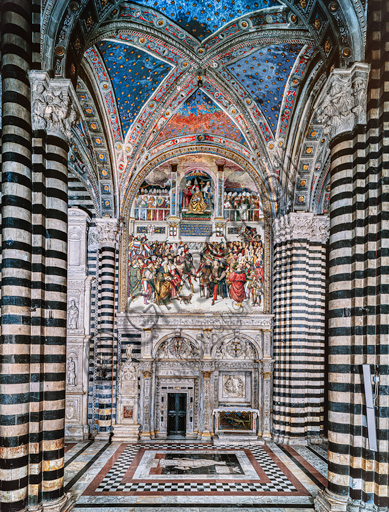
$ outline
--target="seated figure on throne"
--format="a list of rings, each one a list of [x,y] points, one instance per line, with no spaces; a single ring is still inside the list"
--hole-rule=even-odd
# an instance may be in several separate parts
[[[189,203],[188,212],[192,214],[201,214],[205,211],[207,207],[207,203],[204,199],[203,193],[200,191],[200,187],[196,186],[193,194],[191,198]]]

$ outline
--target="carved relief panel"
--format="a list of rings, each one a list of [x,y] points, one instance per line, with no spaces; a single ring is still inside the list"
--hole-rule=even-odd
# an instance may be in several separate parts
[[[219,404],[245,404],[250,405],[251,401],[251,391],[252,383],[251,372],[235,372],[222,371],[219,375]]]

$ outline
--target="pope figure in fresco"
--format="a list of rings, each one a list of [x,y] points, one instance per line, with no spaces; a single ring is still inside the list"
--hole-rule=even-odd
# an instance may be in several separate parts
[[[188,211],[189,213],[194,214],[203,214],[207,206],[202,193],[199,186],[195,186],[195,191],[190,200]]]

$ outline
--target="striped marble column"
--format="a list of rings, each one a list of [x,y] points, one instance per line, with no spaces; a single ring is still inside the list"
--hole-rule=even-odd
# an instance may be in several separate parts
[[[33,256],[32,324],[31,333],[33,342],[30,349],[32,357],[30,371],[35,375],[32,389],[30,412],[30,474],[29,505],[61,511],[68,510],[72,504],[72,498],[64,493],[64,450],[66,346],[67,278],[67,206],[68,141],[71,136],[71,128],[77,116],[79,109],[75,93],[69,80],[59,79],[50,79],[46,73],[32,70],[29,75],[32,91],[32,107],[34,163],[33,196],[34,201],[32,250]]]
[[[274,357],[275,361],[273,399],[273,434],[276,441],[284,443],[301,442],[323,436],[324,420],[325,336],[326,245],[329,234],[329,218],[307,213],[291,213],[276,220],[273,227],[274,235]]]
[[[28,464],[30,449],[29,425],[31,382],[30,370],[31,324],[31,263],[32,241],[32,170],[31,143],[32,133],[30,107],[30,88],[28,74],[31,64],[31,0],[1,0],[1,14],[0,37],[2,92],[2,238],[1,327],[0,360],[0,495],[1,510],[5,512],[21,510],[28,505],[28,487],[29,483]]]
[[[115,332],[114,319],[115,315],[116,255],[118,224],[117,219],[107,218],[95,219],[99,238],[98,285],[97,342],[97,352],[96,356],[97,372],[96,392],[98,400],[97,417],[97,439],[108,439],[112,433],[113,418],[115,413],[116,388],[115,361]]]
[[[368,64],[358,64],[349,70],[334,70],[322,92],[334,116],[327,121],[332,136],[331,151],[331,170],[329,280],[329,412],[328,423],[329,457],[328,490],[320,493],[315,503],[317,512],[340,511],[387,511],[389,506],[389,413],[388,314],[389,292],[388,287],[389,261],[389,167],[387,131],[389,127],[389,100],[387,94],[389,83],[386,69],[389,58],[388,34],[386,26],[389,15],[388,2],[369,1],[368,44],[366,55],[370,58],[371,66],[366,98],[365,86],[369,72]],[[371,410],[375,416],[372,422],[368,422],[366,392],[362,365],[369,365],[373,378],[374,406]],[[333,92],[333,83],[341,81],[343,88],[343,97],[354,103],[352,119],[342,116]],[[373,438],[376,433],[376,448]]]

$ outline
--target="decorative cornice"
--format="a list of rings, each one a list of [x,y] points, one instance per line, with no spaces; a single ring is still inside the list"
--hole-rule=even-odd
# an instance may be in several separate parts
[[[331,140],[339,134],[353,130],[357,124],[366,124],[367,98],[367,86],[370,69],[370,65],[363,62],[358,62],[348,69],[334,69],[330,75],[315,105],[316,119],[324,128],[323,135],[328,135]]]
[[[139,320],[139,325],[143,324],[144,327],[173,330],[178,325],[195,329],[213,328],[219,331],[223,329],[230,331],[235,329],[244,328],[257,330],[258,329],[270,330],[273,326],[273,315],[252,315],[232,314],[224,313],[211,315],[195,315],[191,316],[184,314],[172,314],[167,309],[165,313],[161,307],[160,310],[155,310],[155,314],[141,314]],[[117,318],[117,324],[119,329],[124,332],[128,329],[133,331],[134,327],[130,322],[126,313],[118,313]]]
[[[33,130],[46,130],[47,132],[65,139],[69,142],[72,137],[72,128],[81,116],[81,109],[71,81],[67,79],[57,78],[51,79],[46,72],[38,70],[33,70],[29,72],[29,77],[31,85],[32,122]]]
[[[330,221],[328,217],[324,216],[317,216],[312,213],[290,213],[275,220],[273,226],[274,244],[290,240],[305,239],[314,242],[326,243],[329,237],[329,233]]]

